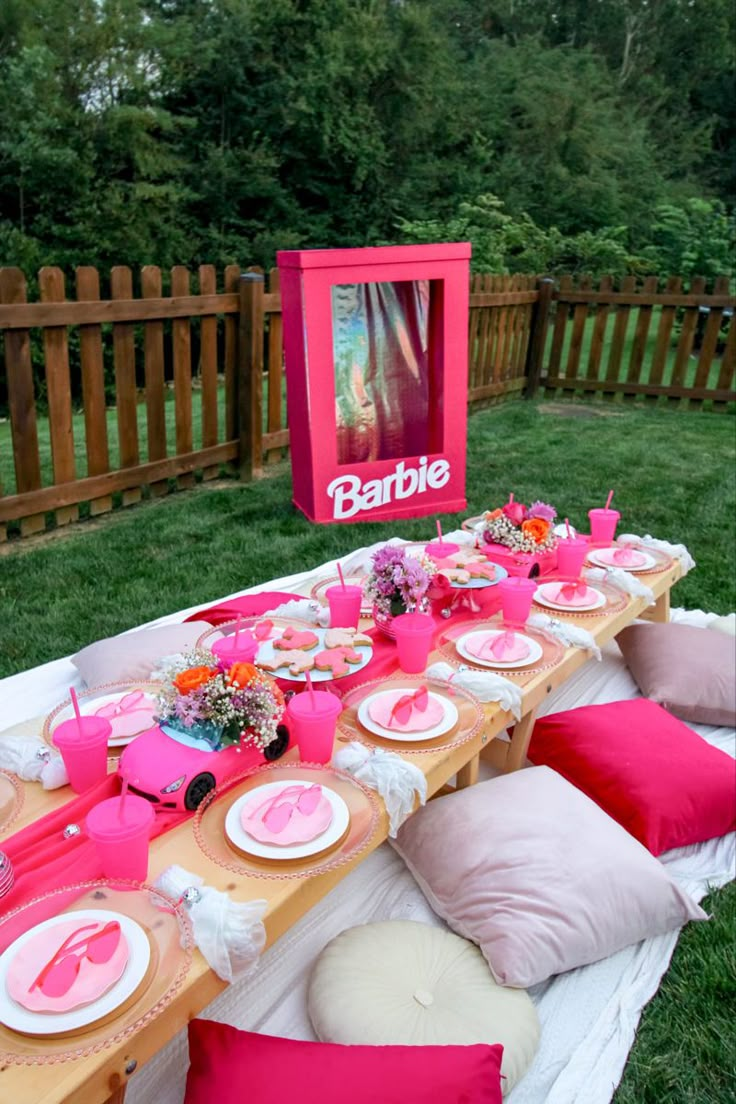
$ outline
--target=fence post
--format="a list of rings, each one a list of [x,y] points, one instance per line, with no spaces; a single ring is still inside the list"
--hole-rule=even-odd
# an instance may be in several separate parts
[[[527,356],[526,369],[527,382],[526,386],[525,397],[530,399],[534,397],[539,387],[542,372],[550,304],[554,285],[553,279],[549,277],[543,277],[537,281],[538,299],[534,308],[531,323],[531,334]]]
[[[262,273],[248,272],[240,275],[240,294],[237,413],[239,434],[239,467],[241,479],[249,481],[262,473],[262,399],[263,377],[264,303],[264,277]]]

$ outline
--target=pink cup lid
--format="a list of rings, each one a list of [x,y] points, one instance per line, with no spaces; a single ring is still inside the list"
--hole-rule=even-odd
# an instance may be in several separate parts
[[[104,739],[106,743],[112,731],[111,723],[105,718],[95,715],[84,715],[79,719],[72,717],[56,726],[52,733],[53,743],[60,748],[66,747],[71,750],[77,749],[81,750],[97,746]]]
[[[287,714],[296,715],[299,719],[306,718],[334,716],[342,712],[343,706],[341,700],[334,694],[327,691],[314,690],[314,701],[307,689],[292,697],[287,706]]]
[[[392,621],[392,629],[401,633],[408,633],[412,634],[423,635],[434,632],[435,625],[433,618],[426,614],[419,613],[415,612],[411,613],[408,612],[394,617]]]
[[[150,828],[155,818],[155,812],[151,804],[143,798],[127,793],[125,803],[123,820],[119,818],[120,798],[116,797],[105,799],[90,810],[86,818],[86,826],[90,836],[97,836],[105,840],[122,841],[132,836],[138,835],[143,827]]]

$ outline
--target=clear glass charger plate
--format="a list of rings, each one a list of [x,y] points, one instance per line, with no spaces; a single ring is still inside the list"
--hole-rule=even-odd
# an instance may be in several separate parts
[[[216,626],[207,628],[197,640],[196,647],[209,649],[214,641],[234,635],[238,627],[252,631],[259,625],[267,621],[272,623],[274,631],[270,632],[270,638],[280,635],[286,627],[293,626],[306,630],[316,628],[313,624],[305,620],[294,617],[289,618],[265,614],[260,616],[251,616],[224,622]]]
[[[616,542],[592,545],[586,557],[586,566],[605,569],[605,566],[618,566],[622,569],[637,575],[655,574],[669,569],[674,561],[670,555],[660,550],[641,543],[634,543],[623,545]],[[603,565],[591,559],[591,555],[611,548],[615,550],[626,547],[650,557],[653,562],[649,565],[633,568],[628,568],[624,565]]]
[[[537,601],[536,596],[533,602],[533,607],[536,611],[544,613],[553,618],[567,617],[582,618],[596,618],[609,615],[622,609],[627,605],[630,597],[627,593],[614,584],[609,582],[588,581],[588,586],[602,594],[605,600],[601,605],[594,609],[566,608],[556,606],[552,607]],[[551,576],[545,576],[539,586],[548,586],[561,585],[578,581],[572,577],[555,574]]]
[[[151,954],[148,968],[142,982],[120,1008],[72,1034],[43,1038],[19,1033],[0,1023],[0,1062],[17,1065],[45,1065],[83,1058],[121,1042],[148,1024],[170,1004],[180,989],[190,968],[193,944],[191,924],[183,905],[147,884],[115,882],[101,880],[64,886],[40,896],[8,913],[0,924],[0,939],[10,924],[15,938],[52,915],[73,915],[76,911],[115,913],[129,918],[142,928],[149,941]],[[5,993],[0,999],[9,999]]]
[[[334,869],[350,861],[365,848],[373,836],[378,824],[380,807],[375,793],[348,774],[328,765],[293,762],[266,765],[231,780],[211,792],[200,805],[194,818],[193,829],[196,842],[206,857],[219,866],[241,875],[276,880],[305,878]],[[267,783],[278,782],[307,781],[311,784],[319,784],[337,793],[347,805],[350,819],[347,833],[330,849],[301,860],[256,858],[238,850],[228,841],[225,823],[230,806],[245,794]]]
[[[556,666],[564,656],[566,648],[554,635],[528,625],[514,626],[505,623],[500,613],[491,618],[482,620],[476,618],[455,622],[443,629],[438,636],[436,646],[442,656],[455,666],[464,665],[483,672],[499,674],[517,679],[527,680],[544,670]],[[487,630],[497,630],[510,629],[523,633],[537,643],[542,648],[542,654],[535,663],[525,666],[510,667],[506,666],[490,667],[486,664],[477,662],[458,651],[457,641],[472,632]]]
[[[407,755],[430,754],[458,747],[474,738],[484,723],[485,717],[481,704],[470,692],[441,680],[429,678],[423,675],[411,676],[398,674],[393,677],[364,683],[348,691],[342,699],[343,711],[338,719],[339,739],[343,741],[357,741],[369,747],[384,747]],[[458,718],[451,730],[431,740],[406,742],[405,740],[382,737],[365,727],[359,716],[360,707],[365,699],[382,691],[401,690],[412,693],[424,685],[434,694],[449,701],[457,710]]]
[[[17,818],[22,808],[24,800],[24,784],[17,776],[4,770],[0,770],[0,832],[5,832]]]
[[[134,693],[141,692],[149,699],[155,699],[161,688],[161,683],[149,680],[139,680],[127,682],[118,682],[101,685],[78,693],[77,697],[82,715],[95,712],[95,703],[99,702],[100,706],[115,700],[123,706],[125,698]],[[44,721],[41,734],[44,741],[51,747],[56,749],[53,737],[53,731],[57,724],[74,716],[71,698],[67,697],[47,715]],[[147,722],[137,731],[122,737],[115,737],[115,725],[107,747],[110,757],[114,759],[117,768],[117,758],[128,744],[138,735],[153,726]],[[115,716],[106,718],[112,722],[116,721]]]

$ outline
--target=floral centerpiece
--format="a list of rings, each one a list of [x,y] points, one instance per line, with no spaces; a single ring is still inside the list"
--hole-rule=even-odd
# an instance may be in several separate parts
[[[557,540],[553,527],[553,523],[557,515],[556,510],[550,505],[537,500],[529,507],[515,501],[512,493],[507,504],[500,508],[485,513],[481,529],[483,540],[487,543],[501,544],[516,553],[540,553],[548,551],[556,546]]]
[[[222,664],[209,650],[198,649],[188,652],[168,663],[162,675],[161,689],[157,697],[157,717],[159,722],[197,738],[206,740],[215,749],[238,744],[252,744],[263,750],[278,737],[277,729],[284,711],[284,696],[275,681],[249,663]]]
[[[425,554],[411,554],[400,546],[386,545],[373,554],[372,567],[365,589],[373,604],[375,621],[385,627],[392,617],[407,611],[424,611],[428,606],[427,592],[437,568]]]

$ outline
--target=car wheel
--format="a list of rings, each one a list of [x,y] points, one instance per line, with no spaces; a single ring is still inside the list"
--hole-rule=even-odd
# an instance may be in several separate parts
[[[276,760],[283,756],[288,747],[289,741],[289,732],[287,726],[282,724],[277,727],[277,738],[265,747],[263,755],[265,760],[271,762]]]
[[[207,772],[200,773],[192,780],[187,788],[184,800],[185,808],[190,811],[196,810],[200,804],[211,790],[215,787],[215,778],[211,773]]]

